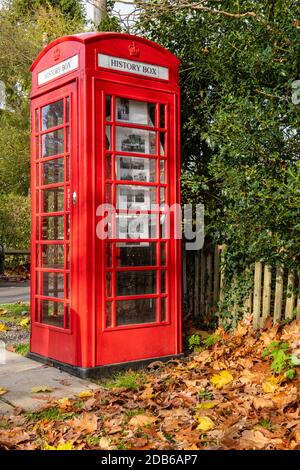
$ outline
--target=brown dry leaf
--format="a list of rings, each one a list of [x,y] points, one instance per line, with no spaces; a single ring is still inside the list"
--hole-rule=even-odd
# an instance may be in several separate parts
[[[300,336],[300,326],[299,321],[294,320],[289,324],[284,327],[282,331],[281,338],[282,341],[290,341],[290,342],[299,340]]]
[[[247,430],[243,431],[238,443],[240,449],[249,450],[261,450],[265,448],[270,445],[274,446],[278,445],[282,443],[282,439],[270,439],[265,436],[261,431],[255,430]]]
[[[61,410],[65,410],[72,407],[72,403],[69,398],[65,397],[58,400],[57,401],[58,406]]]
[[[68,423],[75,431],[89,433],[95,432],[97,429],[97,424],[98,420],[96,415],[92,413],[84,412],[82,414],[75,418],[67,421]]]
[[[0,387],[0,396],[3,395],[9,391],[5,388],[1,387]]]
[[[135,429],[146,427],[150,427],[156,420],[156,418],[152,416],[141,414],[139,415],[137,415],[131,418],[128,424],[131,427]]]
[[[99,445],[100,449],[107,450],[109,450],[111,445],[110,441],[109,439],[105,437],[101,437],[99,443]]]
[[[256,410],[263,409],[273,409],[275,406],[273,401],[271,400],[273,399],[269,399],[262,397],[258,397],[253,399],[253,405]]]
[[[156,394],[154,392],[153,387],[149,386],[147,386],[141,394],[141,398],[146,400],[149,399],[153,398]]]
[[[292,387],[291,389],[284,391],[278,393],[272,397],[273,402],[274,402],[277,407],[283,409],[287,407],[296,403],[298,398],[298,391],[296,387]]]
[[[14,428],[16,429],[8,430],[0,430],[0,446],[9,447],[9,448],[15,446],[20,443],[29,440],[30,438],[29,434],[23,429],[21,428]]]

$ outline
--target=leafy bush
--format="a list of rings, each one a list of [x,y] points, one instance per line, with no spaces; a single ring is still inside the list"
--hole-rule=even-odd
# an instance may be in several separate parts
[[[4,244],[6,248],[10,248],[25,249],[29,247],[30,243],[30,201],[29,197],[12,194],[0,195],[0,243]]]

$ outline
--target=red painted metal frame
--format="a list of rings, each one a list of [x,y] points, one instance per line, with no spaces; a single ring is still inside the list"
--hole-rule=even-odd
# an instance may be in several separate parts
[[[32,120],[31,154],[32,247],[31,296],[32,332],[31,337],[31,352],[83,368],[181,353],[181,241],[174,239],[174,215],[170,218],[171,240],[155,237],[144,241],[156,243],[156,266],[116,267],[116,239],[108,241],[100,240],[96,237],[96,207],[105,201],[105,187],[107,183],[115,188],[116,184],[133,186],[142,184],[134,181],[117,181],[113,163],[111,169],[111,179],[105,181],[105,165],[106,155],[115,156],[114,135],[112,131],[112,150],[105,151],[105,125],[109,124],[113,130],[117,126],[152,131],[156,132],[156,148],[159,152],[159,132],[166,133],[164,156],[133,153],[134,157],[148,158],[156,162],[156,178],[159,178],[160,160],[165,161],[165,181],[146,182],[141,185],[155,188],[157,203],[160,197],[160,188],[165,188],[166,203],[171,204],[180,202],[179,113],[178,60],[162,47],[142,38],[119,33],[88,33],[58,39],[47,46],[32,65],[33,81],[31,112]],[[36,159],[36,136],[70,126],[70,181],[48,185],[36,184],[36,167],[47,161],[53,161],[61,156]],[[70,247],[70,266],[65,265],[62,271],[37,265],[36,250],[36,233],[41,234],[41,218],[45,216],[70,215],[70,242],[66,240],[67,235],[65,226],[65,241],[43,240],[37,242],[42,246],[60,244]],[[70,281],[70,299],[67,298],[66,283],[64,297],[51,299],[55,302],[62,301],[65,309],[69,308],[70,322],[64,321],[64,329],[42,323],[40,313],[35,310],[40,299],[50,300],[37,291],[36,271],[41,285],[41,272],[60,272]],[[112,96],[112,110],[115,104],[115,97],[119,97],[156,103],[155,127],[116,122],[113,113],[109,122],[105,123],[105,95]],[[115,306],[117,299],[121,300],[148,298],[158,299],[157,321],[153,323],[116,326]],[[169,67],[169,80],[161,80],[100,68],[97,64],[98,52],[109,55]],[[152,294],[116,297],[115,272],[142,271],[154,270],[157,274],[157,291]],[[70,122],[42,132],[35,133],[35,110],[68,96],[70,101]],[[64,203],[64,211],[52,213],[38,213],[36,191],[41,193],[46,188],[51,188],[64,187],[68,195]],[[77,69],[39,86],[37,80],[38,73],[54,65],[74,55],[78,55],[79,64]],[[105,327],[105,302],[109,300],[114,307],[112,327]],[[113,247],[114,265],[105,269],[105,250],[108,243]],[[111,296],[106,299],[105,272],[110,272],[113,279]],[[158,104],[166,105],[165,128],[160,128]],[[163,242],[167,248],[166,264],[162,266],[160,262],[160,246]],[[167,273],[166,292],[160,292],[161,285],[160,274],[163,270]],[[166,320],[161,322],[160,299],[166,299]],[[130,47],[134,41],[139,53],[139,58],[130,56]],[[71,198],[73,192],[77,193],[77,203],[73,204]],[[158,222],[161,212],[153,212]],[[116,194],[114,190],[112,202],[116,203]],[[131,154],[117,151],[118,156]],[[39,195],[39,209],[42,201]],[[68,155],[65,147],[64,158]],[[36,224],[37,213],[40,220]]]

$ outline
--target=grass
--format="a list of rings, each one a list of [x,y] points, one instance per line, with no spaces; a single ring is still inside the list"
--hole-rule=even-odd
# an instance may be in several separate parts
[[[16,303],[14,304],[0,304],[0,320],[4,322],[7,321],[19,322],[23,317],[22,312],[27,312],[28,316],[30,312],[30,310],[29,303]]]
[[[26,356],[28,354],[29,350],[29,344],[27,343],[21,343],[19,344],[15,344],[13,345],[14,349],[14,352],[23,356]]]
[[[63,412],[59,409],[55,407],[51,407],[53,408],[47,408],[47,409],[35,412],[30,412],[26,414],[27,416],[28,421],[36,421],[49,420],[56,421],[60,420],[69,419],[75,416],[77,414],[73,412]]]
[[[271,420],[269,419],[261,419],[258,423],[259,426],[264,428],[270,431],[272,431],[274,430],[274,426]]]
[[[104,385],[108,388],[125,388],[131,390],[137,390],[144,384],[146,380],[145,373],[140,371],[136,372],[132,371],[127,371],[124,373],[119,373],[114,376],[106,381]]]

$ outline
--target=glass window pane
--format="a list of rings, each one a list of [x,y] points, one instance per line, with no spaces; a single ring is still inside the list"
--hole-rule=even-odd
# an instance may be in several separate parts
[[[59,158],[51,161],[46,162],[41,165],[42,167],[42,180],[41,184],[44,185],[52,184],[62,182],[64,182],[64,160],[63,158]]]
[[[63,118],[64,114],[64,103],[63,99],[56,102],[50,104],[42,108],[42,130],[46,130],[53,127],[60,125],[62,125],[64,120]]]
[[[117,156],[116,163],[116,171],[117,179],[120,180],[136,181],[145,182],[155,182],[156,165],[156,161],[153,159],[135,157]]]
[[[111,126],[106,126],[106,150],[111,150]]]
[[[39,137],[36,137],[35,142],[35,153],[36,151],[35,158],[36,160],[40,159],[40,155],[39,142]]]
[[[160,183],[165,183],[165,162],[164,160],[160,160]]]
[[[165,133],[160,133],[160,155],[163,156],[165,155]]]
[[[116,98],[116,120],[118,121],[132,123],[141,125],[154,126],[155,124],[155,104],[139,101],[131,100],[124,98]]]
[[[117,185],[117,208],[125,210],[151,210],[151,205],[156,204],[156,188],[152,187],[139,186]]]
[[[111,121],[111,96],[108,96],[107,94],[106,99],[106,119],[107,121]]]
[[[42,289],[43,287],[42,295],[50,297],[53,297],[64,298],[64,276],[63,274],[55,273],[43,272],[42,275]]]
[[[156,271],[126,271],[122,272],[117,272],[116,284],[117,294],[119,296],[123,296],[147,294],[151,294],[156,293]]]
[[[67,306],[65,308],[65,326],[68,330],[70,327],[70,308],[71,307]]]
[[[64,153],[64,129],[60,129],[55,131],[42,135],[42,156],[45,157],[62,154]]]
[[[66,123],[69,123],[70,117],[69,119],[70,111],[70,98],[68,97],[66,97]]]
[[[42,266],[44,267],[58,269],[63,269],[64,267],[64,245],[41,245],[42,255]]]
[[[60,240],[64,239],[64,217],[62,216],[50,216],[48,217],[43,217],[42,220],[42,239],[47,240]]]
[[[161,243],[161,252],[160,256],[161,256],[160,262],[162,266],[165,266],[166,264],[166,243]]]
[[[138,239],[157,238],[157,222],[156,215],[143,214],[137,215],[126,215],[119,214],[117,217],[117,238],[123,239],[125,238]]]
[[[112,185],[108,184],[107,184],[105,188],[105,202],[108,204],[112,204]]]
[[[112,162],[111,164],[112,157],[111,155],[107,155],[106,157],[105,172],[106,179],[111,179],[112,177],[111,170],[112,172]]]
[[[112,302],[106,302],[106,310],[105,314],[106,318],[105,317],[106,328],[108,328],[112,326]]]
[[[155,132],[141,129],[131,129],[123,127],[116,127],[116,147],[117,151],[145,154],[155,154],[156,152]]]
[[[165,107],[166,109],[165,105],[162,105],[161,103],[160,108],[160,126],[161,128],[165,128]]]
[[[107,267],[111,267],[112,265],[112,244],[110,243],[106,243],[105,246],[105,266]]]
[[[106,275],[106,297],[111,297],[112,295],[112,276],[111,272],[107,272]]]
[[[166,293],[166,271],[161,271],[161,293]]]
[[[35,132],[38,133],[39,131],[39,109],[36,109],[35,112]]]
[[[116,302],[116,306],[117,326],[136,324],[152,323],[156,322],[156,299],[133,299],[131,300],[120,300]]]
[[[161,320],[162,322],[167,320],[166,313],[166,298],[161,298]]]
[[[64,188],[62,187],[54,187],[56,188],[51,188],[43,190],[42,193],[42,204],[43,204],[41,212],[59,212],[64,211]]]
[[[152,266],[156,265],[156,243],[151,243],[145,242],[147,243],[116,243],[117,259],[117,266],[123,267],[130,266]]]
[[[64,327],[64,307],[63,303],[50,301],[46,300],[42,300],[41,303],[41,321],[46,324],[58,327]]]

